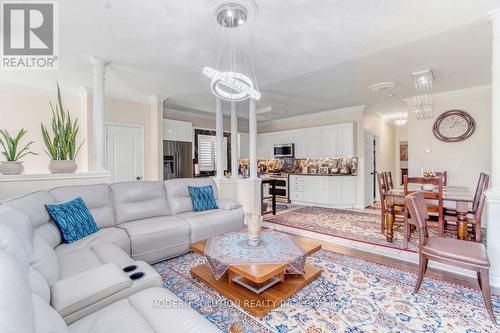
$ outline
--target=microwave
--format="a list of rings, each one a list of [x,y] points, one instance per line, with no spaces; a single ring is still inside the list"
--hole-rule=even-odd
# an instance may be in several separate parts
[[[294,157],[294,145],[293,143],[291,144],[278,144],[273,146],[273,152],[274,157],[280,158],[287,157]]]

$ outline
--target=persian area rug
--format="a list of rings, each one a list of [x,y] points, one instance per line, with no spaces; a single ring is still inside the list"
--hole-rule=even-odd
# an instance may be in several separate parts
[[[418,275],[329,251],[322,250],[307,259],[308,263],[323,268],[322,275],[261,319],[255,318],[205,285],[191,277],[189,273],[190,268],[207,262],[204,257],[191,252],[185,255],[153,265],[163,278],[165,287],[189,304],[208,320],[225,332],[239,332],[242,327],[244,332],[312,332],[316,333],[331,332],[498,332],[491,322],[485,309],[480,291],[426,277],[418,294],[412,294]],[[492,301],[497,318],[500,319],[500,297],[493,296]]]
[[[329,208],[313,207],[308,206],[289,212],[285,212],[279,215],[274,216],[266,216],[264,220],[267,222],[333,236],[356,241],[399,249],[404,249],[404,230],[402,226],[394,228],[393,243],[386,242],[386,236],[380,233],[380,214],[375,214],[349,211]],[[413,233],[407,249],[416,253],[418,238],[418,233]],[[433,230],[428,231],[433,233]]]

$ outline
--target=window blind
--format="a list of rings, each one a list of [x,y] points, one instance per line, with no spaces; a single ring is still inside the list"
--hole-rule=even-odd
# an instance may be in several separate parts
[[[216,136],[202,135],[198,135],[198,162],[200,171],[215,171],[216,167]],[[223,139],[223,162],[224,170],[227,170],[227,139],[225,136]]]

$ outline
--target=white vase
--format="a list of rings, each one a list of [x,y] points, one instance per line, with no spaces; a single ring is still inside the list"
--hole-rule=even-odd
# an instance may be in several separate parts
[[[77,169],[77,164],[75,160],[51,160],[48,167],[50,172],[54,174],[63,173],[74,173]]]
[[[260,243],[260,235],[262,223],[262,216],[260,215],[256,215],[248,213],[246,215],[247,224],[248,244],[251,246],[258,246]]]
[[[21,161],[3,161],[1,162],[0,163],[0,173],[4,175],[16,175],[20,174],[24,171],[24,167]]]

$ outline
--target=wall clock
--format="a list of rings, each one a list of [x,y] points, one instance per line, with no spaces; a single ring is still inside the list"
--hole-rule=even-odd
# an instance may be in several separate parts
[[[468,139],[474,132],[476,128],[476,124],[474,120],[467,112],[459,110],[451,110],[445,112],[438,116],[433,126],[433,132],[435,137],[440,140],[446,142],[459,142]]]

